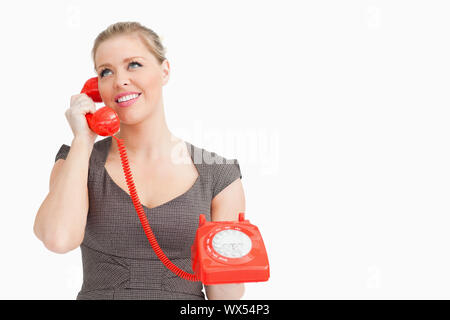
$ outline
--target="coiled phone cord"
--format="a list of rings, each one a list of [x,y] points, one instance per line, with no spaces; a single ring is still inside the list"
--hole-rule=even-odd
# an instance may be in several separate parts
[[[146,235],[149,241],[152,248],[159,259],[167,268],[179,277],[191,281],[201,281],[195,274],[191,274],[184,271],[171,262],[161,249],[153,233],[139,199],[134,183],[130,169],[127,155],[123,140],[116,137],[113,134],[112,136],[117,142],[121,160],[123,169],[125,175],[126,181],[132,200],[133,204],[135,208]]]

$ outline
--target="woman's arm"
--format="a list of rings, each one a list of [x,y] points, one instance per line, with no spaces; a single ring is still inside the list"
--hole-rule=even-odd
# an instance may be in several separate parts
[[[242,183],[240,178],[238,178],[213,198],[211,205],[211,221],[238,221],[239,212],[245,212],[245,198]],[[241,299],[245,291],[244,282],[235,284],[205,285],[205,289],[208,300],[234,300]]]
[[[37,212],[34,224],[34,233],[44,244],[49,250],[58,253],[65,253],[78,247],[83,240],[87,216],[89,207],[87,181],[88,177],[89,158],[93,148],[93,144],[82,139],[75,139],[72,142],[70,150],[67,156],[66,160],[59,159],[53,167],[50,179],[50,189],[48,194]]]

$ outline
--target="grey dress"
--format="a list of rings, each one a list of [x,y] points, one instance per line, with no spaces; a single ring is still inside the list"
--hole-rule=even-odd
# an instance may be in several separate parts
[[[107,137],[95,143],[89,161],[88,182],[89,208],[84,238],[81,247],[83,270],[83,282],[81,290],[77,296],[77,300],[94,299],[184,299],[201,300],[205,299],[202,283],[185,280],[178,277],[165,267],[153,251],[143,229],[129,195],[111,179],[104,165],[113,139]],[[154,208],[143,207],[159,245],[170,260],[176,265],[187,272],[192,273],[190,248],[194,240],[200,214],[204,214],[207,220],[211,221],[210,210],[212,198],[237,178],[242,178],[238,161],[234,159],[229,160],[214,153],[195,146],[185,141],[191,158],[199,174],[198,178],[189,190],[173,199]],[[55,161],[61,158],[66,159],[70,149],[68,145],[63,144],[56,155]]]

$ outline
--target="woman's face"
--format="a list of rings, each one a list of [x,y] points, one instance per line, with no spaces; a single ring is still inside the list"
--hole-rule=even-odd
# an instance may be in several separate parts
[[[95,64],[98,77],[98,85],[100,94],[104,103],[108,106],[112,108],[118,113],[121,123],[130,124],[136,123],[141,121],[158,108],[162,108],[162,87],[168,82],[169,76],[169,64],[166,59],[161,66],[158,61],[142,42],[137,35],[121,35],[105,41],[98,46],[95,56]],[[116,99],[117,95],[126,92],[138,93],[140,94],[133,104],[127,107],[121,107]]]

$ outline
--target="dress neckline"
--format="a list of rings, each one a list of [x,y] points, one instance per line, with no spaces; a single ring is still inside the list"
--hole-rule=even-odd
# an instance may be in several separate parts
[[[172,199],[157,206],[151,208],[141,203],[141,205],[145,211],[156,210],[166,206],[178,200],[187,196],[199,183],[201,176],[199,167],[196,165],[193,157],[193,153],[191,150],[191,145],[193,149],[196,147],[188,142],[183,140],[183,141],[187,147],[190,157],[198,173],[197,178],[193,184],[188,190]],[[114,181],[108,172],[105,166],[107,157],[109,152],[112,141],[112,137],[110,136],[105,139],[105,144],[103,160],[101,165],[104,171],[107,178],[111,184],[123,194],[129,197],[131,202],[131,196]]]

